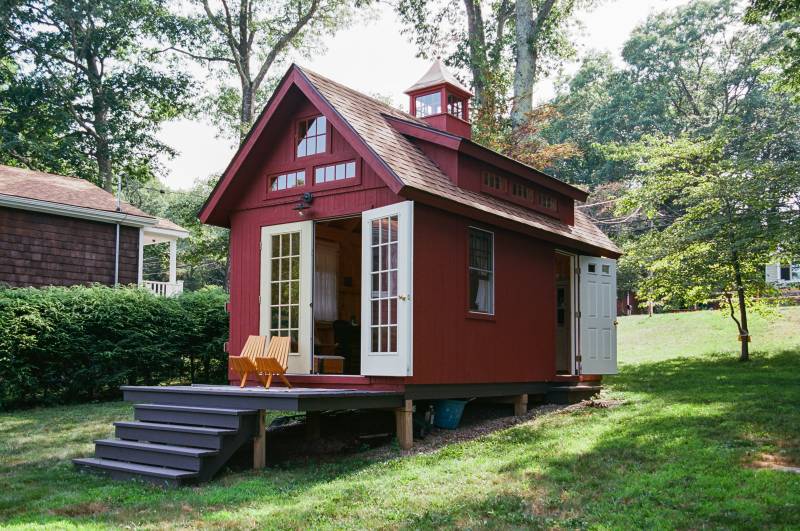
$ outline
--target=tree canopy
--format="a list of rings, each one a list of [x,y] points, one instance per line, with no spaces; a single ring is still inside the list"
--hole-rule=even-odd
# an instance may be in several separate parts
[[[135,180],[150,180],[156,171],[156,155],[173,151],[157,139],[156,133],[160,124],[187,111],[190,106],[190,78],[187,73],[174,70],[168,64],[155,61],[150,53],[171,18],[159,0],[9,0],[0,7],[4,53],[3,72],[4,82],[0,87],[0,99],[3,103],[0,135],[4,160],[37,169],[77,175],[89,179],[111,191],[116,174]]]

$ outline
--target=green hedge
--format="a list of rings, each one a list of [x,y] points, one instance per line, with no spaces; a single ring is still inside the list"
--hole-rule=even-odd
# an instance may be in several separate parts
[[[222,383],[226,381],[227,359],[223,349],[228,333],[228,321],[224,306],[228,296],[219,288],[208,288],[171,298],[158,297],[143,289],[75,286],[67,288],[0,288],[0,409],[89,401],[119,397],[119,385],[145,385],[185,382]]]

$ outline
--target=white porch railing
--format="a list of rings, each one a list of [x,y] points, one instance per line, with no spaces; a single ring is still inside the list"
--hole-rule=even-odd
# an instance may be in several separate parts
[[[179,295],[183,290],[183,280],[172,283],[160,281],[143,281],[143,286],[159,296],[166,296],[164,297]]]

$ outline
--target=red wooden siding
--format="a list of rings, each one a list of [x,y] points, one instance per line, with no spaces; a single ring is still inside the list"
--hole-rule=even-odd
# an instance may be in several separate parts
[[[306,100],[292,102],[291,112],[280,112],[283,118],[270,124],[270,134],[274,141],[256,163],[248,164],[246,185],[238,197],[231,216],[231,231],[230,254],[231,258],[230,307],[231,318],[229,351],[237,354],[248,336],[259,332],[260,242],[261,227],[301,221],[360,215],[362,211],[387,205],[400,200],[356,153],[338,132],[330,126],[329,153],[299,158],[295,158],[294,131],[297,118],[316,114],[317,110]],[[359,166],[356,179],[343,181],[341,186],[332,187],[328,185],[320,187],[312,185],[314,166],[354,159]],[[305,169],[308,185],[302,188],[294,188],[273,199],[267,192],[267,178],[281,171]],[[303,192],[313,192],[314,200],[302,217],[294,208],[300,200]]]
[[[414,376],[407,381],[414,384],[543,381],[551,379],[555,373],[555,265],[552,245],[512,232],[474,223],[468,219],[419,204],[415,208],[414,231]],[[468,228],[471,224],[494,232],[495,266],[495,315],[493,319],[471,318],[467,311],[468,288],[467,279]]]
[[[95,283],[111,285],[114,281],[115,225],[111,224],[35,212],[0,207],[0,282],[15,286],[28,286],[69,285]],[[138,274],[139,228],[121,226],[120,239],[119,282],[123,284],[136,283]]]

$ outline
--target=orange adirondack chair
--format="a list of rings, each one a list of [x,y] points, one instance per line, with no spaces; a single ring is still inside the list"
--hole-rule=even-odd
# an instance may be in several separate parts
[[[231,368],[241,376],[240,388],[245,386],[248,375],[254,374],[264,383],[266,388],[270,387],[273,376],[278,375],[287,387],[292,387],[284,375],[288,364],[288,354],[290,346],[290,338],[273,336],[270,340],[268,350],[265,356],[266,336],[249,336],[242,350],[241,355],[229,358]]]
[[[257,371],[262,380],[265,384],[265,388],[269,388],[271,384],[273,376],[278,376],[288,388],[292,387],[285,375],[288,364],[288,356],[290,348],[290,337],[286,336],[281,337],[273,336],[270,340],[268,351],[265,357],[256,357],[256,363]]]

